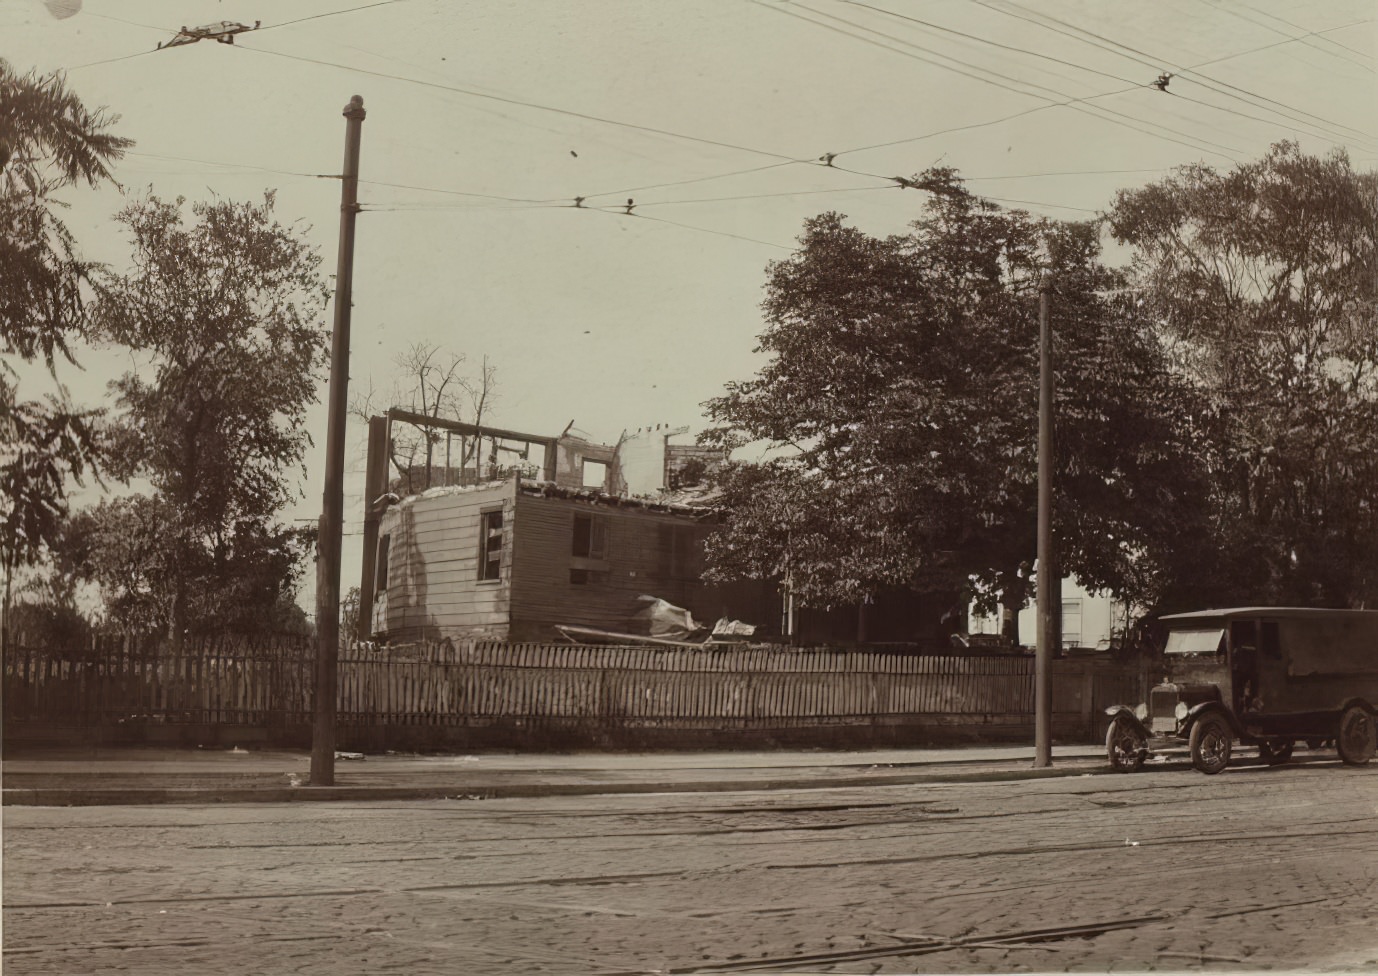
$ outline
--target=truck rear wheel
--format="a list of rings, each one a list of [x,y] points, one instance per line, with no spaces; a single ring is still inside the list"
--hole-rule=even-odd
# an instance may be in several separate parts
[[[1361,705],[1352,705],[1343,712],[1339,722],[1336,740],[1336,745],[1339,756],[1344,763],[1351,765],[1362,765],[1368,763],[1378,748],[1378,727],[1372,714]]]
[[[1221,715],[1214,713],[1201,716],[1192,727],[1189,738],[1190,755],[1194,767],[1199,771],[1208,775],[1213,775],[1225,769],[1229,762],[1232,750],[1233,732],[1227,720]]]

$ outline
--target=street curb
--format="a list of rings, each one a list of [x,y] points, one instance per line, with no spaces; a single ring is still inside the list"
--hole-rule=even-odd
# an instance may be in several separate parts
[[[343,802],[454,799],[490,799],[664,793],[748,792],[790,790],[811,790],[953,783],[1007,782],[1110,774],[1114,771],[1101,761],[1082,761],[1082,765],[1036,769],[992,770],[891,774],[826,778],[812,777],[696,781],[692,780],[573,783],[456,783],[426,786],[372,786],[213,788],[195,787],[103,788],[4,788],[3,806],[75,806]]]

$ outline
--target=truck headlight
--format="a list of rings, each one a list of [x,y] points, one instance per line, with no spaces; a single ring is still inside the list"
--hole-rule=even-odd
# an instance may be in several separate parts
[[[1141,721],[1145,720],[1148,715],[1147,704],[1141,703],[1135,706],[1134,712],[1135,716]]]
[[[1187,715],[1189,711],[1188,705],[1184,702],[1178,702],[1174,710],[1174,716],[1179,721],[1183,720]]]

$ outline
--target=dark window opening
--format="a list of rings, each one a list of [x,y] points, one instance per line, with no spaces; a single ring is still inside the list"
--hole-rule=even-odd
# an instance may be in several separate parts
[[[503,544],[503,513],[499,510],[481,513],[479,580],[499,580],[501,576],[501,559]]]
[[[375,573],[375,583],[374,590],[376,594],[386,592],[388,584],[388,569],[390,549],[390,534],[383,534],[378,543]]]
[[[571,554],[575,557],[594,559],[605,559],[606,541],[606,526],[604,520],[596,517],[578,514],[574,518]]]
[[[697,557],[700,550],[695,532],[691,527],[661,524],[658,530],[660,576],[665,578],[679,580],[691,580],[697,578]]]
[[[1279,630],[1279,624],[1275,621],[1266,621],[1261,624],[1260,647],[1260,653],[1265,657],[1271,659],[1281,659],[1281,652]]]

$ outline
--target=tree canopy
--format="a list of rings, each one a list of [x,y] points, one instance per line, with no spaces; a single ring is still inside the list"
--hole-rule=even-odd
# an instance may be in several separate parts
[[[1203,493],[1192,420],[1199,414],[1188,387],[1172,376],[1162,350],[1119,273],[1103,265],[1096,226],[1047,220],[1000,208],[969,193],[952,170],[937,169],[915,178],[929,199],[908,234],[876,239],[829,212],[808,222],[797,254],[769,266],[759,351],[771,357],[755,378],[735,383],[705,406],[715,424],[704,440],[730,448],[763,442],[771,459],[730,465],[720,477],[727,522],[709,543],[711,572],[715,577],[787,577],[796,595],[813,605],[855,604],[887,585],[973,593],[985,605],[1023,606],[1036,553],[1038,292],[1049,289],[1056,338],[1059,502],[1055,520],[1064,567],[1089,585],[1137,598],[1153,588],[1170,539],[1195,517]]]
[[[55,194],[82,181],[94,187],[111,178],[109,166],[133,143],[108,131],[118,119],[102,110],[89,111],[58,75],[20,74],[0,59],[0,353],[0,566],[4,570],[6,607],[13,571],[36,561],[59,536],[68,510],[68,484],[95,470],[100,451],[94,423],[98,412],[77,408],[57,378],[58,361],[75,362],[71,340],[86,331],[84,289],[95,268],[79,256],[74,239],[58,215],[62,203]],[[21,399],[19,365],[43,362],[53,382],[53,391],[38,399]]]
[[[130,204],[116,218],[129,232],[134,249],[130,272],[103,274],[91,315],[99,336],[132,347],[149,362],[113,383],[118,412],[111,422],[112,474],[149,480],[154,496],[106,504],[91,512],[104,539],[94,566],[108,599],[145,623],[159,623],[180,634],[193,622],[199,627],[230,626],[257,615],[267,617],[283,593],[290,594],[310,532],[285,528],[275,521],[280,510],[299,495],[293,469],[300,471],[311,439],[304,422],[325,362],[324,308],[329,295],[318,272],[319,256],[295,229],[277,222],[271,192],[260,205],[220,200],[190,205],[193,222],[186,222],[185,203],[149,197]]]
[[[1211,416],[1209,533],[1201,538],[1198,560],[1178,577],[1176,602],[1259,603],[1348,606],[1378,597],[1378,247],[1378,174],[1355,172],[1343,151],[1324,157],[1307,156],[1293,143],[1280,143],[1263,158],[1222,173],[1205,166],[1184,167],[1156,184],[1119,194],[1107,218],[1113,236],[1134,249],[1133,282],[1171,354],[1174,367],[1209,404]]]

